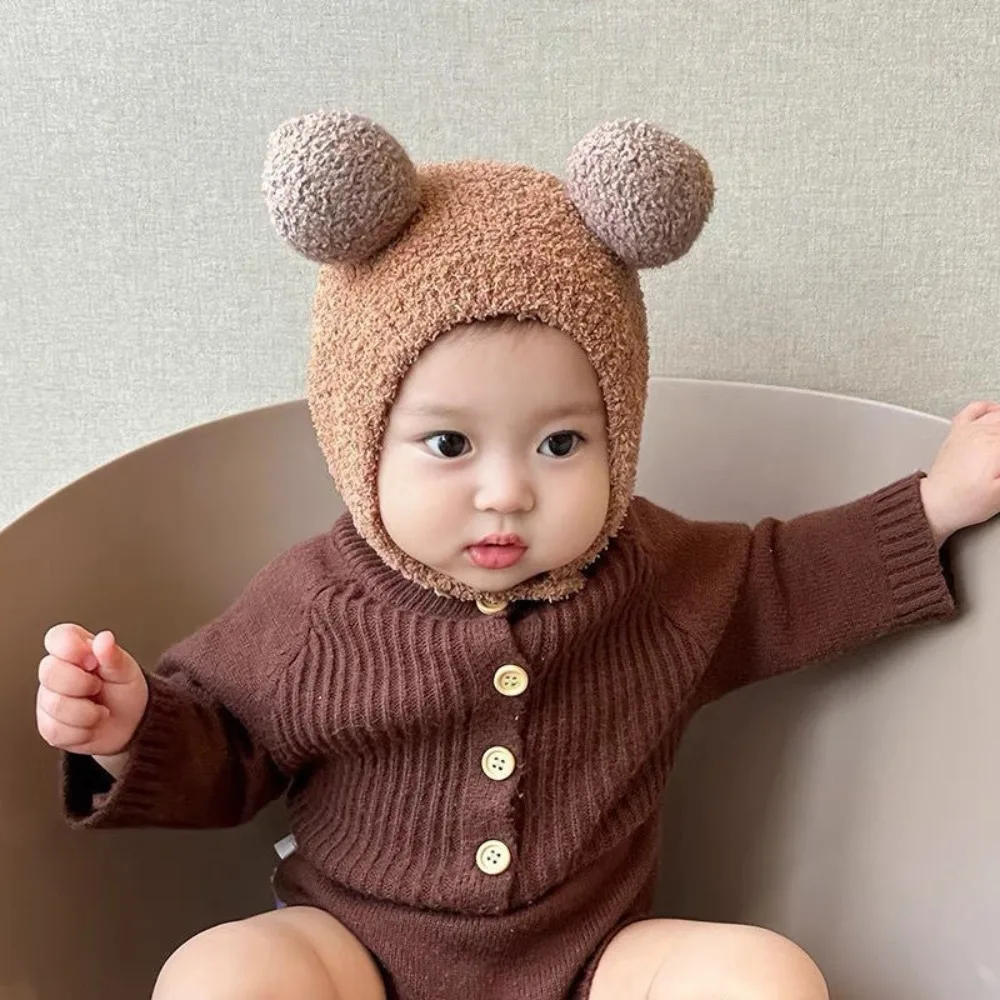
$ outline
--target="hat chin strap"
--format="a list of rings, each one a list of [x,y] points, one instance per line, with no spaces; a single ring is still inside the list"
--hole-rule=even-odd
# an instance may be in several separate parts
[[[584,570],[599,558],[613,536],[607,527],[583,555],[571,563],[531,578],[513,587],[498,591],[482,591],[461,582],[412,558],[391,541],[379,525],[381,538],[374,539],[364,534],[365,539],[384,563],[401,574],[405,579],[442,597],[493,604],[504,604],[514,601],[539,601],[554,602],[568,598],[582,590],[587,581]]]

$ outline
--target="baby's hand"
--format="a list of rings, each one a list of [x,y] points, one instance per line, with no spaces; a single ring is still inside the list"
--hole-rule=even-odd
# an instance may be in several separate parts
[[[45,634],[44,645],[48,654],[41,659],[38,672],[39,684],[36,702],[36,720],[39,733],[51,746],[76,753],[106,756],[118,755],[128,746],[144,714],[148,698],[147,684],[141,669],[132,656],[116,644],[113,634],[107,631],[94,635],[77,625],[64,623],[54,626]]]
[[[953,418],[950,432],[941,447],[928,474],[920,483],[926,513],[939,546],[955,531],[988,520],[1000,512],[1000,403],[975,402],[968,405]]]

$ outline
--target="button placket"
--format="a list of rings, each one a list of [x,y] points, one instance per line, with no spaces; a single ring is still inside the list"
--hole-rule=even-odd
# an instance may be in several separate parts
[[[494,745],[486,744],[478,763],[479,779],[494,790],[482,803],[482,810],[475,825],[486,838],[475,848],[475,866],[481,874],[489,878],[511,873],[516,835],[509,818],[511,801],[517,796],[517,756],[521,744],[517,721],[524,710],[515,701],[527,691],[529,679],[527,670],[515,661],[521,655],[514,644],[505,641],[501,656],[514,658],[494,669],[491,679],[495,701],[483,721],[483,725],[477,734],[496,741]],[[508,602],[490,602],[480,599],[476,603],[477,609],[485,616],[496,618],[509,607]],[[512,640],[509,623],[505,622],[500,626]]]

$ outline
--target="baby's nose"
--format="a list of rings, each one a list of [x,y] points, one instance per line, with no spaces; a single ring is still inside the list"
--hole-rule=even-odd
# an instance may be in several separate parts
[[[522,469],[512,463],[495,462],[485,469],[480,478],[476,499],[477,510],[485,511],[490,510],[500,513],[509,514],[530,511],[534,505],[534,495],[530,479]]]

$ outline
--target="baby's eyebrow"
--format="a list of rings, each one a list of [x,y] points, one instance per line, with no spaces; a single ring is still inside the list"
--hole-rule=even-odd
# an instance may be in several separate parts
[[[586,400],[558,404],[550,408],[540,411],[538,415],[541,421],[548,422],[573,417],[605,416],[604,404],[599,400]]]
[[[470,415],[472,411],[459,407],[429,402],[414,402],[406,404],[399,404],[396,408],[397,413],[406,416],[425,418],[459,419]]]

